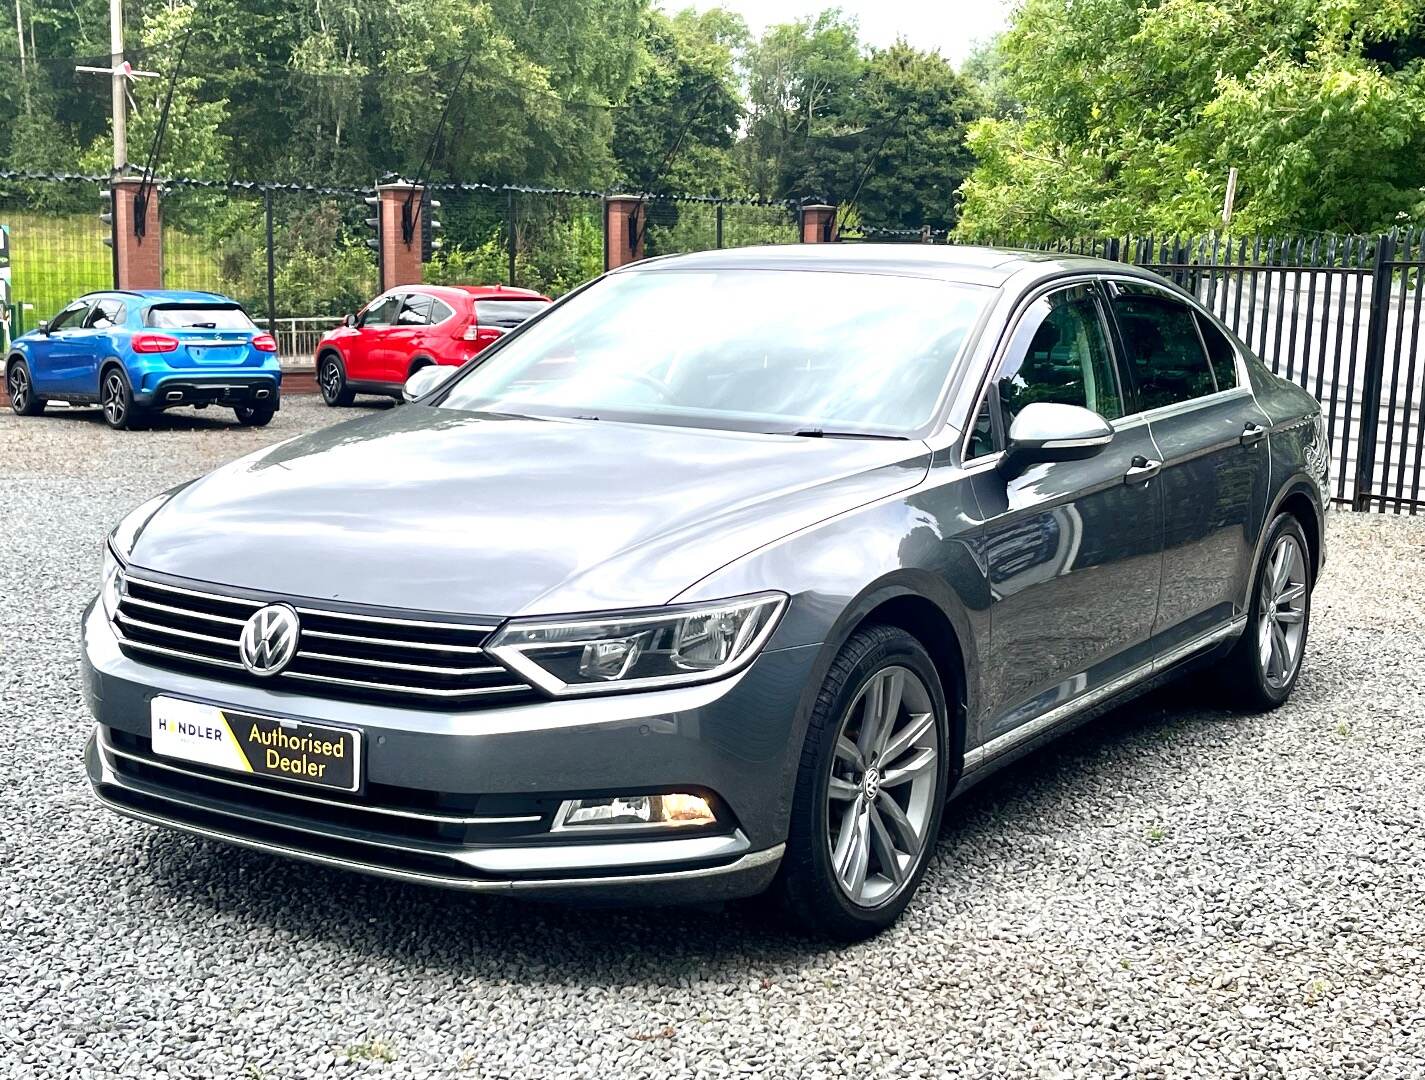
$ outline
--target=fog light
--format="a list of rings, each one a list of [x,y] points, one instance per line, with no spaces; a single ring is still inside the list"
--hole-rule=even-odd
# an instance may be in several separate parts
[[[716,815],[707,799],[688,793],[668,793],[659,795],[639,795],[589,799],[566,800],[559,809],[553,826],[555,830],[613,826],[626,827],[673,827],[706,825],[716,823]]]

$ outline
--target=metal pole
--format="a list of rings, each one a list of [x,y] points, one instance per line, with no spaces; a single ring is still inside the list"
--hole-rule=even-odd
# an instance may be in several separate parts
[[[275,267],[273,191],[267,187],[264,191],[266,230],[267,277],[267,302],[269,331],[275,339],[277,334],[275,308]]]
[[[718,250],[724,248],[724,204],[716,203],[715,228],[716,239],[715,245]]]
[[[119,175],[128,165],[126,127],[126,96],[125,77],[121,70],[123,63],[123,9],[122,0],[110,0],[111,62],[111,80],[114,170]]]
[[[1387,340],[1395,242],[1392,235],[1382,235],[1378,238],[1373,269],[1363,383],[1362,408],[1358,441],[1353,509],[1358,512],[1369,509],[1370,489],[1373,479]]]
[[[1234,166],[1229,168],[1226,192],[1222,214],[1223,229],[1230,227],[1234,204],[1238,177],[1238,169]]]
[[[517,233],[516,192],[512,189],[507,191],[506,225],[507,231],[507,272],[508,284],[513,287],[516,281]]]

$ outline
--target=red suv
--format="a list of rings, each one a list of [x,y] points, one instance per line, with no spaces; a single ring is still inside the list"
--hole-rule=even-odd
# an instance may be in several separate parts
[[[427,365],[462,365],[500,337],[540,311],[551,302],[549,298],[529,290],[503,286],[445,286],[410,285],[396,287],[375,298],[356,315],[348,315],[341,326],[323,335],[316,349],[317,382],[328,406],[349,405],[358,392],[400,397],[401,388],[412,373]]]

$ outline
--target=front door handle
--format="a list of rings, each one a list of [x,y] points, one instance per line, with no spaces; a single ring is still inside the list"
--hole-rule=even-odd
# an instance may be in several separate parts
[[[1241,445],[1248,446],[1254,445],[1265,437],[1267,429],[1264,426],[1253,423],[1248,423],[1243,430],[1239,440]]]
[[[1129,485],[1138,484],[1144,484],[1156,477],[1161,470],[1163,464],[1161,460],[1149,459],[1141,455],[1135,455],[1131,462],[1131,466],[1124,475],[1124,482]]]

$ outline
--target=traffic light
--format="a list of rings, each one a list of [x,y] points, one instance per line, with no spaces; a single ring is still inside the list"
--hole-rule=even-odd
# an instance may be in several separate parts
[[[420,224],[421,232],[421,262],[430,262],[434,253],[442,247],[444,242],[436,235],[443,230],[443,225],[434,215],[442,206],[441,202],[432,198],[429,189],[422,194],[422,208]]]
[[[112,248],[114,244],[114,194],[112,190],[107,188],[100,191],[101,202],[105,207],[100,214],[100,219],[108,228],[108,234],[102,239],[105,245]]]
[[[363,203],[366,208],[366,215],[364,219],[365,226],[372,231],[372,235],[366,239],[366,245],[371,249],[380,252],[380,231],[381,227],[380,214],[380,203],[379,196],[373,195],[364,198]]]

